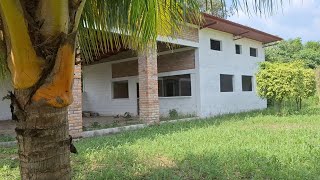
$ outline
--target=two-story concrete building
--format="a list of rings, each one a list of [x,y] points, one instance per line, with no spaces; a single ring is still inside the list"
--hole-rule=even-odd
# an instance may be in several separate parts
[[[174,109],[183,114],[193,114],[200,117],[206,117],[220,114],[262,109],[267,107],[266,101],[259,98],[256,93],[255,75],[259,62],[265,61],[264,48],[267,44],[282,40],[279,37],[236,23],[210,15],[204,14],[205,22],[201,27],[191,24],[185,27],[182,32],[176,38],[158,37],[157,51],[148,50],[144,53],[138,54],[131,50],[122,48],[118,51],[105,54],[92,63],[82,65],[82,96],[79,95],[81,72],[78,70],[74,89],[78,91],[75,95],[77,105],[70,108],[70,123],[72,127],[81,130],[81,100],[82,102],[82,110],[98,112],[101,116],[109,116],[129,112],[135,115],[140,115],[141,119],[147,122],[158,119],[159,115],[167,116],[170,110]],[[0,119],[10,119],[9,102],[0,102]],[[4,96],[10,87],[9,82],[0,87],[0,97]],[[172,48],[168,48],[167,43],[177,45]]]
[[[182,114],[192,114],[202,117],[206,117],[220,114],[266,108],[266,101],[259,98],[256,93],[255,74],[258,67],[258,63],[265,60],[264,51],[264,45],[273,42],[281,40],[281,38],[226,20],[205,14],[206,24],[201,27],[190,25],[184,31],[177,39],[158,38],[158,47],[157,62],[159,107],[161,115],[167,115],[170,109],[175,109]],[[89,111],[94,111],[104,115],[114,115],[129,112],[136,115],[139,114],[139,87],[138,57],[134,52],[126,51],[100,60],[91,64],[83,66],[83,109]],[[163,42],[171,43],[181,45],[173,50],[167,48]]]

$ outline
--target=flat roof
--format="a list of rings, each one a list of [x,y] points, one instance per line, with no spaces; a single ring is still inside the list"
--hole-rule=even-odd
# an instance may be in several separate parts
[[[283,39],[279,37],[253,28],[236,23],[228,20],[204,13],[203,12],[204,20],[204,24],[200,27],[203,28],[209,28],[228,33],[235,35],[235,39],[239,39],[239,38],[243,37],[255,40],[264,43],[262,44],[266,44],[282,40]]]

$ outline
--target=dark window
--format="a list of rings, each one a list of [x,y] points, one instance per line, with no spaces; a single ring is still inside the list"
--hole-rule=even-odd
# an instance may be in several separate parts
[[[255,48],[250,48],[250,56],[255,57],[257,57],[257,49]]]
[[[158,81],[158,95],[159,97],[163,96],[164,92],[163,83],[164,85],[163,80],[163,78],[159,78]]]
[[[216,40],[212,40],[212,38],[210,42],[211,42],[211,49],[214,50],[221,51],[221,41]]]
[[[120,81],[116,82],[113,82],[113,97],[114,99],[125,98],[129,98],[128,85],[128,81]]]
[[[164,97],[183,96],[191,96],[191,83],[190,74],[185,74],[187,75],[178,75],[174,76],[160,77],[158,81],[158,89],[159,97]]]
[[[233,75],[230,75],[220,74],[220,92],[233,92]]]
[[[235,48],[236,54],[241,54],[241,45],[237,45],[236,43]]]
[[[242,91],[252,91],[252,76],[244,76],[243,74],[242,79]]]

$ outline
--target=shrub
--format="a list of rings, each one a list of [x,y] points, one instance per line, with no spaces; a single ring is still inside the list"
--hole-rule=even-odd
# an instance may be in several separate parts
[[[320,104],[320,68],[319,66],[316,70],[316,80],[318,95],[319,99],[318,103]]]
[[[296,102],[297,110],[301,110],[302,100],[303,99],[314,95],[316,91],[316,87],[315,74],[313,70],[306,68],[303,62],[299,61],[295,61],[288,63],[283,63],[275,62],[277,63],[264,62],[260,64],[259,70],[257,74],[257,87],[258,95],[263,98],[269,99],[275,102],[280,112],[281,107],[284,100],[295,100]]]
[[[172,118],[177,118],[178,117],[178,113],[176,109],[173,109],[169,110],[169,117]]]

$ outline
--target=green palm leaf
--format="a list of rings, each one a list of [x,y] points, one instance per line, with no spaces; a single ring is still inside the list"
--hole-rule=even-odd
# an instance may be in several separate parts
[[[84,9],[79,27],[79,43],[83,57],[87,62],[99,56],[99,54],[117,50],[122,47],[139,50],[145,48],[149,42],[154,42],[159,35],[174,37],[186,23],[191,22],[197,24],[201,22],[200,4],[200,0],[87,0]],[[240,9],[248,13],[263,14],[272,14],[274,10],[278,9],[282,4],[282,0],[256,0],[249,4],[249,0],[232,0],[230,5],[236,9]],[[213,0],[205,0],[207,4],[208,9]],[[227,5],[225,0],[220,0],[225,9]]]

